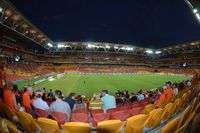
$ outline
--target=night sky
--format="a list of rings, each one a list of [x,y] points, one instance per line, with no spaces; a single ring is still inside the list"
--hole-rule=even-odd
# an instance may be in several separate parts
[[[200,25],[184,0],[10,0],[22,14],[34,24],[38,28],[54,41],[88,41],[120,43],[129,44],[133,44],[133,45],[151,48],[159,48],[173,45],[200,39]]]

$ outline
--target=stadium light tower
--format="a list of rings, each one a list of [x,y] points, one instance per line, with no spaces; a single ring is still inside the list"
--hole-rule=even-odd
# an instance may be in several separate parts
[[[0,8],[0,13],[4,12],[3,11],[3,8],[1,6]]]
[[[200,24],[200,8],[199,10],[200,5],[200,1],[198,0],[185,0],[187,4],[191,9],[193,13],[199,22]]]
[[[145,52],[149,54],[153,54],[153,50],[146,50]]]
[[[50,43],[48,43],[46,44],[50,47],[52,47],[54,46]]]
[[[163,52],[159,51],[155,51],[155,54],[161,54]]]

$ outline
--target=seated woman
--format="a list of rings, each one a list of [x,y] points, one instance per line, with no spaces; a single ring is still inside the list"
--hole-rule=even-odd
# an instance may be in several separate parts
[[[74,108],[77,109],[85,109],[86,108],[86,104],[84,102],[83,104],[83,99],[81,95],[78,95],[77,98],[77,100]]]

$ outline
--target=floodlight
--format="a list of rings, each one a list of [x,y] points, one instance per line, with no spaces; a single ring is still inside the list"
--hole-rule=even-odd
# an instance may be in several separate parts
[[[57,47],[59,48],[63,48],[65,46],[62,44],[58,44]]]
[[[193,12],[196,13],[199,11],[197,9],[193,9]]]
[[[154,53],[159,54],[161,53],[161,51],[157,51]]]
[[[52,47],[54,46],[50,43],[48,43],[46,44],[50,47]]]
[[[3,8],[1,6],[0,8],[0,13],[4,12],[3,11]]]
[[[200,15],[197,13],[195,14],[198,20],[200,20]]]
[[[131,51],[134,49],[130,47],[127,47],[126,50]]]
[[[144,52],[151,54],[154,52],[151,50],[147,50]]]
[[[118,47],[116,46],[114,46],[114,49],[118,49]]]
[[[110,46],[106,45],[106,48],[109,49],[110,49]]]

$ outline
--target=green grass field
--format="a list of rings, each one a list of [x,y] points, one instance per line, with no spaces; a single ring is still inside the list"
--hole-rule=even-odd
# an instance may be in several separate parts
[[[34,86],[33,88],[36,89],[45,87],[47,89],[54,89],[52,90],[61,89],[62,91],[65,96],[71,92],[74,92],[78,94],[88,96],[86,97],[91,97],[93,93],[97,93],[104,89],[110,90],[108,91],[115,94],[116,90],[120,89],[124,90],[125,89],[129,91],[130,92],[136,92],[141,89],[145,90],[149,90],[157,87],[164,86],[166,81],[177,82],[178,82],[189,79],[191,77],[187,76],[181,76],[167,75],[149,74],[145,74],[117,75],[93,75],[69,74],[61,78],[57,78],[56,80],[49,82],[51,81],[45,81],[41,83]],[[20,89],[21,88],[25,85],[40,79],[33,79],[35,80],[31,80],[23,81],[17,84]]]

